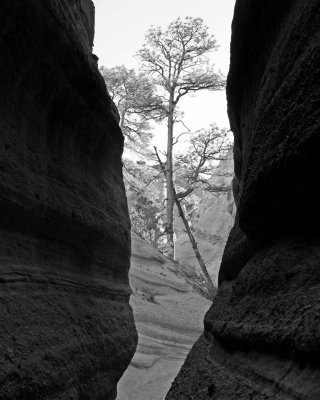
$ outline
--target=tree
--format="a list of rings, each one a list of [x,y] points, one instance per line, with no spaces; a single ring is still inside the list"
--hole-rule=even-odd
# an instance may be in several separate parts
[[[211,124],[209,129],[203,129],[199,130],[192,135],[189,141],[189,148],[184,153],[177,156],[175,162],[175,168],[178,172],[177,176],[177,180],[182,187],[186,188],[184,191],[177,194],[177,199],[183,199],[192,193],[195,189],[200,187],[204,190],[219,193],[228,191],[228,187],[214,186],[210,179],[213,174],[218,162],[226,159],[229,152],[233,145],[228,138],[228,131],[225,129],[220,130],[215,124]]]
[[[156,202],[144,195],[134,196],[132,200],[129,204],[130,210],[130,214],[132,226],[132,231],[142,238],[149,242],[154,248],[159,249],[162,236],[161,223],[161,209]]]
[[[127,69],[124,65],[111,68],[101,67],[100,71],[106,83],[107,89],[119,112],[120,118],[119,124],[121,129],[127,140],[126,147],[138,152],[143,152],[152,137],[149,121],[151,119],[156,120],[160,118],[159,107],[162,100],[155,94],[155,86],[151,80],[142,73],[138,73],[133,69]]]
[[[203,90],[221,90],[225,85],[225,80],[220,73],[215,73],[209,63],[208,54],[217,49],[216,39],[208,33],[208,27],[204,25],[201,18],[188,17],[184,19],[179,18],[168,26],[167,30],[163,31],[160,27],[153,27],[147,32],[143,48],[137,53],[142,63],[142,71],[152,78],[158,89],[158,96],[161,100],[157,105],[159,113],[167,119],[167,145],[165,169],[166,185],[166,228],[167,240],[170,246],[170,256],[174,258],[173,208],[175,201],[173,187],[173,156],[174,124],[178,122],[177,107],[181,98],[188,94]]]
[[[162,101],[157,95],[152,80],[144,75],[124,66],[117,66],[113,68],[100,67],[100,71],[106,83],[108,91],[118,110],[120,118],[119,124],[125,137],[125,151],[122,159],[124,168],[123,173],[132,227],[132,231],[147,241],[160,251],[166,251],[164,231],[164,216],[163,195],[157,186],[157,182],[161,173],[150,165],[150,154],[149,141],[152,136],[149,121],[161,119],[163,114],[159,105]],[[140,161],[135,161],[137,154]]]
[[[227,130],[219,130],[217,126],[212,124],[208,130],[199,130],[191,137],[188,151],[178,156],[176,160],[175,167],[179,172],[176,176],[179,186],[184,187],[183,191],[177,193],[173,182],[173,194],[178,213],[183,223],[191,245],[201,270],[206,280],[209,297],[213,297],[215,290],[213,282],[206,265],[200,252],[189,223],[184,212],[181,202],[187,198],[196,188],[217,192],[223,192],[228,190],[228,187],[214,186],[210,183],[210,178],[215,167],[214,163],[225,160],[231,147],[231,144],[227,136]],[[159,164],[164,175],[166,174],[166,168],[164,163],[161,159],[156,147],[154,147],[156,156]]]
[[[162,252],[166,253],[166,245],[164,241],[164,209],[163,194],[161,178],[162,174],[158,166],[150,166],[144,161],[138,161],[126,160],[125,165],[124,177],[128,201],[129,210],[132,227],[132,231],[142,238],[146,240],[154,247]]]

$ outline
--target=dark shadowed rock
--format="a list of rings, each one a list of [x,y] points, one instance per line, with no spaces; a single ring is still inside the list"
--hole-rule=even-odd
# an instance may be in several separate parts
[[[117,123],[117,113],[110,99],[91,53],[94,31],[94,8],[91,0],[2,0],[0,7],[0,154],[0,244],[0,399],[114,399],[116,395],[116,384],[130,361],[135,349],[137,339],[131,308],[128,303],[131,292],[128,281],[130,249],[130,228],[121,170],[121,158],[123,138]]]
[[[253,239],[273,239],[284,233],[300,228],[317,230],[320,221],[318,216],[306,219],[306,211],[314,201],[314,193],[320,190],[320,182],[318,178],[320,138],[320,52],[319,29],[320,23],[319,0],[307,1],[271,0],[262,4],[254,0],[237,1],[232,32],[231,62],[227,88],[229,117],[235,138],[235,171],[239,187],[238,199],[239,225]]]
[[[225,249],[219,276],[219,290],[204,322],[207,345],[203,341],[196,343],[166,398],[168,400],[205,399],[206,388],[213,383],[216,389],[215,398],[221,400],[233,399],[318,400],[320,396],[320,254],[319,215],[312,212],[315,194],[319,192],[320,112],[320,1],[290,0],[261,2],[250,0],[237,0],[232,28],[231,63],[227,87],[229,115],[235,138],[234,158],[235,162],[234,196],[239,210]],[[188,390],[183,393],[183,383]]]
[[[237,216],[228,238],[221,263],[219,273],[219,277],[218,281],[219,285],[226,280],[231,280],[237,277],[237,276],[243,267],[256,251],[259,247],[259,242],[249,239],[239,226],[238,216]]]

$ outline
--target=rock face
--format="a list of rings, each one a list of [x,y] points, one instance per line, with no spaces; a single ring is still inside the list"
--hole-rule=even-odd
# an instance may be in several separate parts
[[[91,0],[2,0],[0,7],[0,80],[1,84],[0,101],[0,210],[0,398],[5,400],[34,399],[114,399],[116,395],[116,384],[132,358],[137,340],[129,298],[131,292],[128,281],[130,254],[130,225],[122,180],[121,161],[123,138],[117,123],[117,113],[107,94],[104,82],[98,71],[95,60],[91,53],[94,31],[94,8]]]
[[[185,359],[194,342],[202,332],[203,326],[203,315],[211,303],[193,288],[192,281],[184,278],[183,273],[179,266],[168,259],[136,235],[132,233],[132,252],[130,274],[130,282],[133,292],[130,302],[132,306],[139,336],[139,341],[137,350],[129,367],[124,374],[118,385],[118,395],[117,400],[162,400]],[[188,330],[184,328],[188,323]]]
[[[235,170],[234,193],[238,208],[236,220],[225,249],[219,277],[219,290],[211,308],[205,318],[205,335],[211,346],[209,352],[210,365],[199,356],[208,345],[201,341],[195,345],[166,399],[205,399],[210,388],[214,399],[320,399],[320,264],[319,216],[307,213],[319,189],[320,115],[320,0],[273,1],[263,2],[238,0],[235,9],[231,48],[231,63],[227,88],[229,115],[235,138]],[[204,369],[202,378],[194,370]],[[178,393],[185,388],[184,396]],[[192,380],[192,385],[183,386]]]

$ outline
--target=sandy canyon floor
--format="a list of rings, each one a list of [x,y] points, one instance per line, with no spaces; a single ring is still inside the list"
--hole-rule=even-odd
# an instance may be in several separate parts
[[[132,307],[139,336],[139,341],[136,353],[128,369],[118,384],[118,395],[117,400],[162,400],[165,396],[192,346],[203,330],[203,317],[211,302],[200,294],[194,287],[191,280],[186,279],[176,272],[176,266],[160,253],[143,240],[133,234],[132,241],[132,252],[130,276],[130,281],[133,292],[130,303]]]

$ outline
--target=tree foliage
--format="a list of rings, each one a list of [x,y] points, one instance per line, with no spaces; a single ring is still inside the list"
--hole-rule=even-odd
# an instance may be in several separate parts
[[[126,138],[125,146],[143,155],[143,160],[124,159],[124,176],[133,231],[170,257],[174,258],[174,245],[173,208],[175,204],[182,220],[199,264],[208,284],[208,292],[213,294],[213,283],[202,258],[185,213],[183,205],[187,197],[197,188],[214,191],[220,191],[211,185],[209,179],[216,162],[224,158],[230,147],[226,130],[219,130],[214,124],[207,130],[199,130],[191,136],[188,150],[174,159],[173,154],[173,146],[178,142],[179,136],[174,137],[174,125],[182,121],[182,114],[177,106],[183,96],[204,90],[222,90],[225,85],[225,80],[221,73],[216,73],[209,61],[209,54],[217,49],[216,41],[200,18],[188,17],[184,19],[179,18],[171,23],[165,31],[158,27],[153,27],[147,32],[144,45],[138,53],[142,68],[139,73],[121,66],[108,69],[104,67],[100,69],[111,97],[119,110],[120,118],[120,126]],[[153,163],[150,157],[149,141],[151,137],[151,121],[160,121],[167,120],[167,151],[162,153],[164,160],[160,159],[159,153],[156,148]],[[162,192],[165,186],[167,195]]]
[[[133,150],[138,151],[146,147],[152,137],[151,133],[150,120],[157,120],[161,117],[158,111],[158,105],[162,100],[157,96],[154,84],[145,74],[138,73],[133,69],[128,69],[124,66],[117,66],[112,68],[108,68],[101,66],[100,71],[105,81],[109,93],[111,97],[118,109],[120,117],[120,126],[124,135],[127,138],[126,145]]]
[[[132,231],[142,238],[148,241],[154,247],[161,251],[165,252],[164,219],[164,207],[163,182],[162,177],[157,166],[148,165],[145,161],[133,161],[126,158],[125,163],[124,175],[130,215],[132,226]]]
[[[209,62],[208,53],[217,49],[217,44],[214,36],[209,34],[208,27],[203,24],[203,19],[188,17],[184,19],[179,18],[172,22],[165,31],[158,27],[152,27],[146,34],[144,46],[137,54],[142,62],[143,71],[153,77],[155,83],[164,89],[163,97],[164,103],[161,105],[164,111],[169,113],[167,101],[168,99],[168,93],[174,92],[173,104],[177,105],[181,97],[191,92],[202,90],[219,90],[225,87],[225,80],[221,73],[216,73]]]
[[[225,85],[224,77],[219,73],[215,72],[209,62],[208,54],[217,48],[216,40],[209,33],[208,27],[204,25],[203,19],[188,17],[184,19],[179,18],[173,21],[165,31],[158,27],[153,27],[147,32],[142,49],[138,52],[138,56],[142,63],[142,71],[150,77],[158,89],[158,97],[162,100],[158,104],[158,112],[167,119],[167,146],[165,168],[166,190],[166,224],[167,240],[171,247],[170,256],[174,258],[174,234],[173,223],[174,217],[173,208],[175,203],[173,181],[173,156],[174,134],[174,124],[178,122],[178,104],[182,97],[188,94],[203,90],[222,90]]]
[[[210,179],[219,161],[225,160],[232,145],[228,137],[228,131],[225,129],[219,129],[216,124],[211,124],[209,129],[200,129],[190,137],[188,149],[175,157],[175,168],[177,171],[177,179],[182,187],[186,188],[185,191],[178,193],[177,196],[180,199],[185,197],[192,193],[197,188],[201,187],[203,190],[221,192],[227,190],[227,188],[217,187],[213,186]]]
[[[201,270],[205,278],[209,296],[212,297],[215,291],[213,281],[208,272],[206,264],[199,250],[198,245],[193,234],[192,229],[182,205],[188,196],[197,188],[204,190],[219,192],[227,191],[229,187],[213,187],[210,178],[214,169],[219,161],[226,159],[231,146],[230,142],[227,135],[227,129],[219,130],[217,126],[212,124],[208,130],[201,129],[191,136],[188,150],[176,157],[173,187],[173,197],[180,217]],[[162,161],[156,146],[155,153],[159,164],[164,175],[166,174],[166,164]],[[178,192],[175,190],[178,186],[184,190]]]

